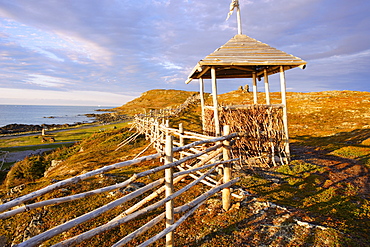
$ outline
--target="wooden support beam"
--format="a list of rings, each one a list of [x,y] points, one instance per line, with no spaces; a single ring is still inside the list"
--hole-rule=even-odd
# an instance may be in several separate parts
[[[168,197],[172,195],[174,191],[173,174],[173,169],[172,167],[165,169],[165,187],[166,187],[165,191],[166,197]],[[166,136],[165,157],[165,164],[169,164],[173,162],[173,136],[169,135]],[[174,224],[174,209],[173,200],[169,200],[166,204],[166,228],[167,228]],[[172,247],[174,243],[173,238],[173,233],[171,230],[166,236],[166,246]]]
[[[199,78],[200,90],[200,94],[201,108],[202,124],[202,129],[204,132],[205,126],[205,107],[204,90],[204,82],[203,78]]]
[[[231,192],[230,187],[229,187],[222,189],[222,198],[223,208],[226,212],[230,209],[231,203]],[[229,163],[225,164],[224,163],[224,167],[223,182],[224,184],[229,182],[231,179],[231,169],[232,165]],[[224,161],[229,160],[230,157],[228,147],[229,149],[230,141],[226,140],[222,143],[226,146],[223,149],[223,159]],[[225,136],[230,134],[230,127],[229,125],[225,125],[223,131]]]
[[[255,71],[251,68],[250,68],[239,66],[238,66],[233,65],[229,67],[235,69],[236,69],[249,72]]]
[[[216,136],[220,136],[220,127],[219,120],[218,107],[217,90],[217,86],[216,71],[215,67],[213,67],[211,68],[212,84],[212,92],[213,100],[214,116],[215,134]]]
[[[264,79],[265,87],[266,103],[268,105],[270,105],[270,91],[269,86],[268,75],[266,67],[264,70]]]
[[[252,76],[253,86],[253,94],[254,104],[258,104],[257,89],[257,79],[256,72],[253,72]]]
[[[290,159],[290,151],[289,142],[288,123],[287,110],[286,91],[286,81],[285,77],[284,68],[283,66],[280,66],[280,75],[281,93],[281,97],[283,108],[283,121],[285,136],[285,152],[287,157],[286,164]]]
[[[212,67],[207,66],[209,67],[207,67],[203,69],[202,70],[202,71],[198,76],[199,79],[202,78],[203,75],[208,72],[208,70]]]

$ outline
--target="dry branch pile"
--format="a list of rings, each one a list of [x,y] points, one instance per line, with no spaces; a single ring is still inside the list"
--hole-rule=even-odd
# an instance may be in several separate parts
[[[250,105],[252,106],[240,108],[222,107],[219,111],[220,126],[229,125],[231,133],[240,132],[245,133],[245,137],[239,137],[233,146],[233,155],[242,158],[240,159],[249,164],[256,164],[264,166],[275,166],[286,157],[284,150],[285,144],[285,139],[282,116],[282,109],[278,107],[269,107],[262,105]],[[212,109],[206,109],[205,114],[205,132],[209,135],[214,135],[215,131],[214,124],[214,113]]]

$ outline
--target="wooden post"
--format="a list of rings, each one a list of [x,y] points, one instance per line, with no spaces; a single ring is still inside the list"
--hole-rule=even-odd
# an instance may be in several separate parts
[[[266,100],[266,104],[269,105],[270,105],[270,94],[269,85],[268,76],[267,69],[264,69],[264,78],[265,88]]]
[[[165,144],[165,141],[167,140],[165,140],[167,132],[163,131],[160,131],[160,136],[161,142],[160,140],[161,144]],[[160,126],[158,127],[163,128],[161,127],[166,126],[165,124],[165,120],[166,119],[162,118],[162,122]]]
[[[173,181],[173,169],[172,167],[165,170],[165,191],[166,197],[167,197],[173,194],[174,190]],[[173,136],[169,135],[166,136],[165,157],[165,164],[168,164],[173,162]],[[173,200],[171,200],[166,203],[166,228],[171,226],[174,222],[174,209]],[[173,232],[171,232],[166,235],[166,246],[168,246],[172,247],[174,242],[173,239]]]
[[[289,142],[288,123],[287,110],[286,91],[286,82],[285,78],[284,67],[282,66],[280,66],[280,78],[281,90],[281,94],[283,109],[283,120],[285,136],[285,151],[287,159],[286,162],[287,164],[290,159],[290,151]]]
[[[153,142],[155,135],[155,130],[156,132],[155,126],[155,122],[154,117],[153,119],[152,117],[150,122],[151,126],[149,126],[152,131],[151,130],[151,134],[149,131],[150,138],[150,141]],[[155,147],[155,142],[154,145]]]
[[[241,17],[239,4],[238,3],[237,10],[237,14],[238,30],[238,34],[241,35],[242,33],[242,26]]]
[[[179,134],[180,132],[179,139],[179,144],[181,147],[184,146],[184,139],[183,134],[184,136],[184,131],[183,124],[181,123],[179,123]],[[180,159],[181,159],[185,156],[184,155],[181,151],[180,155]]]
[[[220,136],[220,129],[219,118],[218,109],[217,90],[217,84],[216,75],[216,71],[215,67],[213,67],[211,68],[212,86],[212,91],[214,110],[214,118],[215,130],[215,134],[216,136]]]
[[[145,130],[145,140],[149,140],[149,134],[150,130],[148,126],[149,126],[149,119],[147,118],[145,119],[148,120],[143,123]]]
[[[202,124],[202,129],[204,132],[205,126],[205,108],[204,91],[204,82],[203,78],[199,78],[200,88],[200,94],[201,108]]]
[[[159,123],[157,119],[155,121],[155,135],[154,137],[156,150],[158,150],[161,146],[160,142],[161,142],[160,138],[159,140],[160,136]]]
[[[222,198],[223,208],[226,212],[230,209],[231,203],[231,192],[230,188],[226,188],[222,190]],[[231,179],[231,171],[232,167],[231,163],[227,163],[229,164],[224,164],[223,184],[224,183],[228,183]],[[230,158],[229,152],[228,148],[230,144],[230,140],[227,140],[223,142],[226,147],[223,148],[223,157],[224,161],[229,160]],[[230,134],[230,127],[229,125],[225,125],[223,129],[224,133],[222,134],[225,136]]]
[[[179,140],[180,146],[184,146],[184,139],[183,134],[184,136],[184,131],[183,124],[181,123],[179,123],[179,134],[180,132]]]
[[[254,77],[252,77],[253,83],[253,94],[254,104],[258,104],[257,91],[258,91],[257,88],[257,79],[256,72],[253,72],[252,76]]]

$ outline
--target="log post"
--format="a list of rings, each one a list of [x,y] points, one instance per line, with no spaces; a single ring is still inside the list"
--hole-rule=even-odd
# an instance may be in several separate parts
[[[179,123],[179,134],[180,132],[179,139],[179,143],[180,147],[184,146],[185,145],[184,140],[184,136],[183,138],[184,132],[183,124],[181,123]],[[180,159],[181,159],[185,156],[184,155],[181,151],[180,155]]]
[[[220,136],[220,127],[218,110],[218,106],[217,91],[217,86],[216,71],[215,67],[213,67],[211,68],[212,86],[212,94],[213,98],[214,114],[215,136]]]
[[[165,170],[165,191],[166,197],[167,197],[173,194],[174,190],[173,181],[173,169],[172,167]],[[165,155],[165,164],[168,164],[173,162],[173,136],[169,135],[166,136]],[[173,200],[171,200],[166,203],[166,228],[171,226],[174,222],[174,209]],[[173,245],[173,232],[169,232],[166,236],[166,246],[168,246],[172,247]]]
[[[285,147],[286,159],[286,163],[288,163],[290,159],[290,151],[289,142],[288,123],[287,110],[286,91],[286,82],[285,78],[284,67],[282,66],[280,66],[280,78],[281,90],[281,94],[283,109],[283,120],[285,136]]]
[[[166,127],[165,122],[165,120],[166,119],[162,118],[162,122],[160,126],[160,141],[162,145],[166,143],[164,142],[167,140],[165,140],[167,132],[165,131],[163,131],[163,127]]]
[[[204,90],[204,82],[203,78],[199,78],[200,88],[200,97],[201,105],[202,127],[202,131],[206,130],[205,129],[205,107]]]
[[[179,140],[180,146],[184,146],[184,139],[183,134],[184,136],[184,131],[183,124],[181,123],[179,123],[179,134],[180,132]]]
[[[238,34],[241,35],[242,33],[242,24],[240,10],[239,3],[237,6],[237,16],[238,30]]]
[[[258,92],[257,87],[257,79],[256,72],[253,72],[252,76],[254,77],[252,77],[253,83],[253,94],[254,104],[257,104],[258,103],[257,90]]]
[[[160,144],[160,139],[159,124],[158,120],[156,118],[155,123],[155,133],[154,137],[156,150],[158,150],[158,147],[159,149],[161,145]]]
[[[151,118],[149,123],[149,127],[151,130],[150,132],[149,130],[150,140],[152,142],[153,142],[155,133],[155,123],[154,118]]]
[[[230,208],[231,204],[231,189],[229,188],[224,188],[222,191],[222,197],[223,209],[227,212]],[[231,179],[231,174],[232,164],[228,163],[223,165],[224,166],[223,183],[228,183]],[[228,149],[230,145],[230,140],[226,140],[223,142],[225,146],[223,149],[223,160],[225,161],[230,159],[229,151]],[[223,128],[223,135],[226,136],[230,134],[230,126],[226,124]]]
[[[269,85],[268,76],[267,69],[264,69],[264,78],[265,88],[266,100],[266,104],[269,105],[270,105],[270,92]]]

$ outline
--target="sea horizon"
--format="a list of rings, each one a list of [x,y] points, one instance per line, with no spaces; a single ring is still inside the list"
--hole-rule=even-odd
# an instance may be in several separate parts
[[[106,109],[110,109],[117,106],[84,106],[62,105],[17,105],[13,104],[9,105],[4,104],[0,104],[0,128],[10,124],[24,124],[31,125],[54,124],[65,124],[86,123],[93,122],[94,118],[87,117],[85,114],[97,114],[102,113],[98,110]]]

